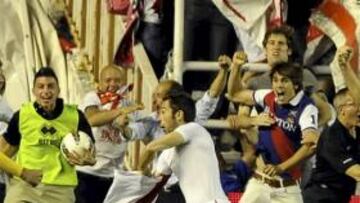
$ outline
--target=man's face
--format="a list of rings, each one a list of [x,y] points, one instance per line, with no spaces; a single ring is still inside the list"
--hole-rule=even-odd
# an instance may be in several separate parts
[[[353,126],[359,125],[360,121],[360,105],[354,101],[354,99],[348,94],[346,98],[346,102],[342,105],[342,112],[343,116],[347,123]]]
[[[171,132],[178,126],[178,122],[176,121],[175,114],[177,112],[173,112],[172,108],[171,110],[170,102],[171,101],[167,100],[163,102],[162,103],[160,113],[160,124],[166,133],[170,133]]]
[[[280,104],[285,104],[289,103],[292,98],[295,97],[296,94],[295,87],[290,78],[286,77],[275,72],[272,79],[272,88],[275,93],[277,99],[277,103]]]
[[[51,111],[55,109],[56,101],[59,95],[60,91],[59,86],[55,78],[51,77],[38,77],[35,81],[35,83],[33,89],[33,93],[35,97],[36,101],[43,109],[47,111]]]
[[[115,68],[105,69],[104,71],[101,75],[99,87],[101,91],[106,92],[111,92],[115,93],[122,85],[125,85],[125,79],[124,77],[119,70],[116,70]]]
[[[285,36],[281,34],[271,34],[269,37],[265,46],[265,50],[267,59],[269,65],[272,66],[277,63],[282,62],[288,62],[289,57],[291,54],[291,50],[288,46],[287,40]]]
[[[160,83],[155,89],[155,90],[152,96],[152,110],[158,113],[159,115],[161,107],[163,100],[169,90],[169,86],[168,85],[164,83]]]

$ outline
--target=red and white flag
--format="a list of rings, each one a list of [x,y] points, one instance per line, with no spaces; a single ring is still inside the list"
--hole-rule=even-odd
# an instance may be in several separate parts
[[[135,34],[139,26],[140,20],[145,22],[158,23],[160,22],[160,11],[162,3],[162,0],[132,0],[127,12],[125,31],[121,37],[117,50],[114,57],[114,64],[118,65],[124,68],[131,68],[134,66],[135,60],[133,53],[133,47],[139,42],[135,38]]]
[[[252,62],[262,61],[265,57],[262,44],[266,31],[269,27],[281,25],[285,20],[284,15],[286,12],[286,1],[280,0],[232,0],[212,0],[212,1],[220,11],[233,25],[238,38],[248,56],[249,61]]]
[[[146,176],[141,174],[137,172],[131,171],[115,170],[115,174],[113,182],[110,188],[104,201],[104,203],[151,203],[156,201],[159,192],[162,188],[166,182],[169,176],[155,178]]]
[[[324,0],[324,2],[315,10],[310,18],[312,25],[309,31],[313,33],[316,29],[318,32],[312,35],[309,42],[308,50],[315,47],[317,42],[323,35],[327,35],[334,43],[338,47],[345,45],[352,47],[353,51],[353,57],[351,63],[353,69],[357,72],[359,72],[359,66],[360,56],[359,52],[360,44],[360,27],[358,26],[360,22],[360,2],[356,0]],[[333,62],[330,66],[334,82],[337,90],[342,88],[345,84],[343,80],[342,75],[340,71],[336,65],[338,64]]]

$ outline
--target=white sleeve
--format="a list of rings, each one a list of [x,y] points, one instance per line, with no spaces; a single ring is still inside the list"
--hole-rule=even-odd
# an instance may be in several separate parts
[[[86,108],[92,106],[97,106],[101,105],[101,102],[98,96],[95,91],[93,91],[88,93],[87,93],[79,106],[79,109],[84,112],[85,112]]]
[[[202,124],[212,115],[216,108],[217,104],[219,100],[219,97],[212,97],[206,92],[201,99],[196,102],[196,115],[195,122]]]
[[[175,131],[176,132],[180,134],[181,134],[185,141],[185,143],[189,142],[192,138],[197,130],[197,129],[199,126],[199,124],[195,123],[191,122],[193,123],[189,123],[179,126],[181,127],[176,128]]]
[[[273,90],[269,89],[260,89],[262,90],[258,90],[254,91],[253,96],[253,98],[256,104],[261,105],[259,106],[264,107],[265,103],[264,105],[264,100],[265,96],[271,92]]]
[[[311,128],[318,129],[318,109],[312,104],[308,105],[307,105],[300,116],[299,120],[299,124],[301,128],[301,131],[306,130],[304,129]]]
[[[170,175],[172,171],[170,167],[171,163],[172,159],[173,161],[174,153],[175,153],[174,148],[169,148],[171,149],[167,149],[162,152],[161,153],[157,161],[156,166],[155,172],[158,174]]]

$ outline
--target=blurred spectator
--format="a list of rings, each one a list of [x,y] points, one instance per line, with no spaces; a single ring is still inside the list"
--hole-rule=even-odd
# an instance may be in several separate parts
[[[216,142],[217,153],[220,165],[220,173],[221,183],[223,188],[226,193],[244,191],[247,182],[251,176],[252,172],[252,164],[247,157],[248,149],[251,145],[248,141],[245,136],[239,135],[239,133],[234,131],[224,131],[221,135],[218,142]]]
[[[12,116],[13,112],[3,97],[4,91],[5,93],[6,84],[6,80],[2,70],[0,70],[0,135],[4,134],[5,130],[6,132],[7,124]],[[0,202],[3,202],[5,195],[6,190],[5,181],[6,178],[4,173],[2,172],[0,172]],[[1,61],[0,60],[0,69],[2,65]]]
[[[225,18],[211,0],[185,0],[184,45],[184,61],[214,61],[221,55],[232,55],[238,46],[238,41],[233,26],[228,19]],[[210,71],[189,71],[184,73],[184,89],[188,92],[195,90],[205,91],[215,76],[215,73]],[[221,96],[218,106],[211,118],[227,117],[228,102]],[[192,78],[198,78],[195,80]]]
[[[311,13],[311,9],[312,9],[319,5],[323,0],[304,0],[300,1],[296,0],[287,0],[288,5],[287,20],[287,24],[294,28],[293,39],[294,37],[293,56],[294,62],[302,63],[304,53],[307,47],[306,37],[307,35],[309,23],[309,18]]]
[[[222,14],[212,2],[211,0],[185,0],[185,24],[184,37],[185,41],[184,48],[184,60],[197,60],[214,61],[220,54],[232,55],[236,47],[236,41],[237,41],[233,26]]]
[[[132,67],[134,64],[133,47],[134,43],[142,42],[156,75],[159,80],[164,72],[166,62],[168,53],[172,47],[173,17],[173,1],[153,0],[140,0],[138,1],[130,1],[133,3],[128,7],[126,29],[124,34],[123,34],[114,58],[114,63],[122,67]]]
[[[154,69],[156,75],[158,79],[163,75],[168,53],[172,47],[173,31],[173,23],[174,1],[160,0],[142,0],[141,2],[143,9],[140,10],[140,23],[135,35],[136,39],[142,42]]]

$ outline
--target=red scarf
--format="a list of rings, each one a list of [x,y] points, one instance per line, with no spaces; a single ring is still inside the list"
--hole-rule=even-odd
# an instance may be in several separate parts
[[[104,105],[111,102],[112,103],[111,108],[111,109],[115,109],[118,105],[120,102],[120,100],[124,98],[123,95],[117,94],[118,93],[108,92],[99,92],[97,93],[102,105]]]

